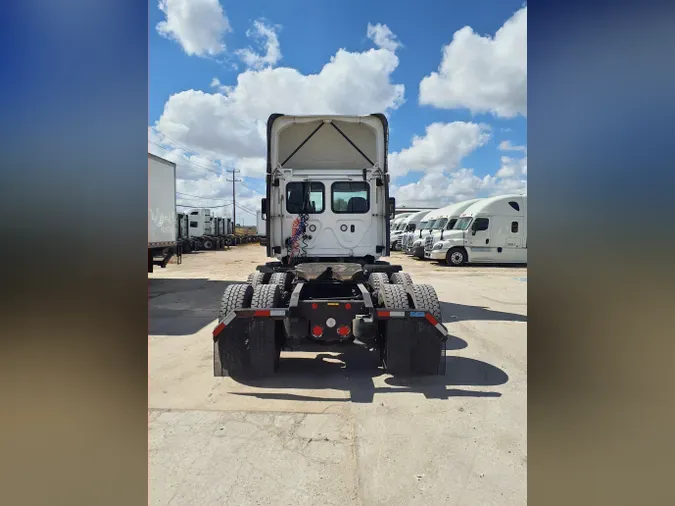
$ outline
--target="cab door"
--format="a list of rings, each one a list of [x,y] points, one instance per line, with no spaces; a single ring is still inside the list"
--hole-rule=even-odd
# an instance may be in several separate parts
[[[335,220],[334,232],[340,246],[355,256],[371,253],[374,249],[377,233],[371,233],[372,217],[371,187],[369,181],[336,181],[331,184],[330,194],[331,210]]]
[[[494,262],[493,245],[490,244],[491,240],[491,221],[489,217],[475,217],[468,233],[468,253],[470,262]]]

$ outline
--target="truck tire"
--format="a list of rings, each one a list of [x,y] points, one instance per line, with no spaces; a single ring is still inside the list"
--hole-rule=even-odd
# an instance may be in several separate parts
[[[441,323],[442,319],[440,303],[434,288],[430,285],[422,284],[412,284],[407,286],[407,291],[412,301],[413,308],[420,311],[426,311],[430,313]]]
[[[247,283],[252,285],[254,287],[261,285],[267,284],[270,276],[268,273],[264,273],[259,271],[255,271],[257,272],[252,273],[248,276]]]
[[[269,285],[277,285],[282,292],[290,291],[292,285],[293,279],[292,275],[287,272],[278,272],[272,274],[268,282]]]
[[[251,302],[254,290],[250,284],[234,284],[227,286],[222,296],[219,310],[218,319],[220,322],[228,313],[237,308],[249,308]]]
[[[248,340],[248,347],[250,362],[250,375],[257,377],[273,375],[279,366],[281,347],[279,328],[275,320],[260,321],[253,327]],[[279,286],[272,284],[255,286],[250,308],[255,309],[268,309],[280,306],[281,296]]]
[[[226,369],[231,377],[235,378],[245,376],[251,367],[249,365],[250,361],[246,343],[244,339],[229,338],[218,340],[218,350],[222,367]],[[232,284],[227,287],[224,292],[221,301],[218,320],[221,321],[228,313],[237,308],[249,308],[254,290],[252,286],[248,284]]]
[[[410,306],[406,290],[403,286],[395,284],[390,284],[386,283],[381,285],[381,287],[378,291],[378,301],[381,307],[391,309],[409,309]]]
[[[390,283],[394,284],[407,286],[413,284],[412,278],[411,278],[410,274],[402,272],[396,272],[391,275],[390,279]]]
[[[373,290],[379,292],[381,287],[386,284],[390,283],[389,279],[386,273],[382,273],[374,272],[376,273],[371,273],[368,279],[369,284],[372,286]]]
[[[464,248],[458,247],[453,247],[447,252],[446,257],[446,261],[447,265],[452,266],[461,266],[465,264],[467,259],[466,252]]]
[[[212,250],[214,247],[213,241],[210,239],[206,239],[203,241],[203,245],[204,249],[208,250]]]

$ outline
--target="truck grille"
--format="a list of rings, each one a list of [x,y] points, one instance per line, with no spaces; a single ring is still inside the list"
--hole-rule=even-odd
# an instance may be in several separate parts
[[[425,239],[424,247],[425,251],[430,251],[433,249],[434,239],[433,235],[428,235]]]

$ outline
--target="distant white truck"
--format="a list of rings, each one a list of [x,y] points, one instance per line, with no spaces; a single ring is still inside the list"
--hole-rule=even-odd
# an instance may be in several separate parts
[[[403,219],[396,231],[392,231],[390,235],[390,248],[395,251],[402,249],[404,235],[410,232],[414,232],[422,220],[429,214],[429,210],[424,210],[419,212],[411,214]]]
[[[483,199],[473,204],[464,211],[452,230],[445,232],[443,240],[436,242],[430,251],[425,251],[425,258],[444,261],[450,266],[459,266],[469,263],[527,263],[527,195],[518,195],[512,194]]]
[[[404,245],[404,249],[407,253],[422,259],[424,256],[424,239],[435,230],[436,225],[441,223],[441,219],[445,214],[446,210],[451,206],[447,206],[442,208],[436,209],[429,212],[420,223],[416,230],[409,235],[408,234],[404,235],[403,241]]]
[[[148,153],[148,272],[153,272],[154,264],[164,268],[175,253],[177,248],[176,199],[176,164],[164,159]]]
[[[482,199],[472,199],[450,205],[442,209],[439,213],[438,218],[433,227],[425,237],[422,244],[424,248],[424,252],[419,252],[419,258],[427,258],[424,253],[433,249],[433,245],[439,241],[443,240],[448,231],[452,230],[458,221],[461,215],[472,205]]]

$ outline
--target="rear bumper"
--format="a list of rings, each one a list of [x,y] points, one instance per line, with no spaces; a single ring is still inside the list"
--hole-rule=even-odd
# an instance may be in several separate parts
[[[296,310],[289,308],[259,310],[247,309],[236,309],[225,316],[216,326],[213,331],[213,344],[214,376],[229,376],[228,371],[224,368],[220,358],[219,347],[219,341],[223,339],[245,339],[250,332],[268,331],[273,337],[276,320],[288,321],[291,317],[295,317]],[[383,321],[388,332],[395,332],[419,338],[428,338],[437,343],[445,343],[448,338],[448,332],[444,325],[440,322],[429,312],[409,309],[371,309],[371,315],[374,320]]]

